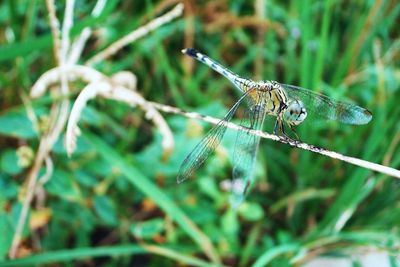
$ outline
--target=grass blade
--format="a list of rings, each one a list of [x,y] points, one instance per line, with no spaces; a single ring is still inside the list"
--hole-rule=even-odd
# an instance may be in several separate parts
[[[162,210],[163,210],[200,246],[205,254],[215,263],[219,263],[220,261],[217,253],[210,240],[189,218],[167,195],[135,168],[127,163],[121,155],[111,147],[105,143],[98,137],[85,131],[85,137],[89,143],[93,144],[97,149],[101,156],[113,166],[119,168],[124,175],[132,184],[158,204]]]

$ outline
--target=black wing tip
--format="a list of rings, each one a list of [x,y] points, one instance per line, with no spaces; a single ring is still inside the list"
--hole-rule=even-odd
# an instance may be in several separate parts
[[[373,117],[372,112],[368,111],[370,110],[365,109],[364,112],[363,112],[366,118],[366,120],[365,124],[369,123],[371,121],[372,117]]]
[[[372,112],[368,111],[370,110],[364,109],[363,113],[364,113],[365,116],[372,118]]]
[[[186,49],[182,49],[181,52],[184,54],[186,54],[190,56],[195,57],[198,52],[196,49],[192,48],[184,48]]]

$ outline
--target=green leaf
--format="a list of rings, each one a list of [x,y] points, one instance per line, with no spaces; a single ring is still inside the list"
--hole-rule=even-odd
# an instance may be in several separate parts
[[[138,238],[147,239],[151,239],[154,235],[159,234],[164,230],[165,221],[163,219],[157,218],[158,219],[154,219],[146,221],[142,223],[135,223],[130,226],[130,230],[133,235]]]
[[[51,35],[47,33],[47,35],[37,38],[30,38],[18,43],[14,43],[6,45],[0,47],[0,62],[3,61],[13,59],[19,56],[24,56],[36,51],[40,51],[46,49],[50,51],[50,47],[52,46]]]
[[[97,214],[99,216],[102,221],[102,223],[113,226],[117,225],[118,220],[117,219],[114,205],[110,198],[106,196],[96,196],[94,199],[94,207]]]
[[[158,254],[183,263],[188,266],[211,267],[216,267],[216,265],[209,264],[208,262],[176,252],[178,250],[165,247],[157,247],[153,246],[146,248],[136,245],[119,245],[115,246],[108,246],[93,248],[95,247],[85,248],[81,248],[66,250],[53,251],[4,262],[0,262],[0,267],[10,267],[17,266],[15,267],[26,266],[43,266],[50,263],[71,262],[97,257],[115,257],[146,254]],[[182,250],[180,247],[178,251]]]
[[[262,254],[256,261],[252,266],[254,267],[269,266],[269,263],[275,258],[283,254],[288,253],[294,253],[299,250],[299,246],[296,244],[283,244],[283,245],[272,247],[274,248],[269,249]]]
[[[34,132],[33,127],[31,122],[24,111],[10,111],[0,116],[0,135],[15,137],[25,139],[33,138],[36,137],[36,133]]]
[[[12,238],[14,230],[12,226],[8,216],[5,214],[0,213],[0,237],[1,235],[0,242],[0,260],[4,260],[9,249],[12,241]]]
[[[22,266],[41,265],[39,264],[66,262],[68,261],[71,262],[81,259],[85,259],[93,257],[116,256],[142,254],[146,253],[145,249],[137,245],[126,245],[124,246],[113,246],[93,248],[81,248],[66,250],[53,251],[45,253],[35,255],[24,258],[9,261],[5,262],[0,262],[0,266],[4,267],[9,266],[15,266],[17,267]]]
[[[264,218],[264,212],[260,204],[256,203],[244,202],[243,204],[239,206],[238,211],[239,214],[245,219],[249,221],[256,221],[261,219]]]
[[[18,157],[15,150],[13,150],[9,149],[9,150],[4,151],[1,156],[1,169],[6,173],[10,175],[15,175],[21,172],[23,170],[22,169],[18,164]]]
[[[226,233],[231,235],[235,235],[238,233],[240,225],[239,224],[238,218],[235,210],[231,209],[228,209],[224,215],[222,216],[221,221],[222,230]]]
[[[202,192],[207,195],[211,198],[216,202],[220,202],[222,198],[221,193],[218,189],[215,179],[211,178],[213,177],[206,176],[201,179],[198,179],[199,188],[201,191]]]
[[[2,174],[0,174],[0,206],[2,201],[4,198],[4,200],[16,197],[16,196],[18,192],[18,188],[16,184],[10,179],[4,175]]]
[[[95,186],[98,182],[98,181],[95,176],[90,173],[85,172],[80,170],[77,171],[73,173],[76,180],[78,183],[87,187],[91,187]]]
[[[76,187],[74,186],[73,177],[68,174],[67,173],[60,170],[55,170],[51,178],[45,185],[46,190],[51,193],[60,197],[60,198],[72,200],[73,199],[75,200],[80,198],[80,193]]]
[[[90,151],[92,148],[84,139],[78,137],[77,140],[76,150],[75,150],[73,155],[75,155],[82,154],[82,153]],[[53,145],[52,151],[56,153],[65,155],[67,154],[64,145],[65,135],[63,134],[61,134],[58,139],[54,146]]]

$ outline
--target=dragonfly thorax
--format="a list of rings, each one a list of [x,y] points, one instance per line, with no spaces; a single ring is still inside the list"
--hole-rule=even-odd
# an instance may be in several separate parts
[[[291,126],[298,125],[304,121],[307,116],[307,112],[305,107],[302,101],[298,100],[290,100],[288,103],[283,115],[284,120]]]
[[[261,81],[257,83],[258,90],[266,92],[264,91],[267,91],[277,90],[282,89],[281,88],[280,84],[275,81],[271,81],[265,80],[266,81]]]

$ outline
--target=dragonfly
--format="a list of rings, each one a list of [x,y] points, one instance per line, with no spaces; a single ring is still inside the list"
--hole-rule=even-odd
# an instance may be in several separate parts
[[[258,82],[239,76],[211,58],[193,48],[182,49],[183,54],[190,56],[206,65],[229,80],[242,94],[238,101],[232,106],[228,112],[204,137],[185,158],[180,167],[176,181],[180,183],[193,176],[195,172],[207,159],[219,144],[226,131],[228,122],[232,119],[238,108],[243,102],[247,103],[245,115],[240,124],[244,130],[238,130],[233,154],[232,189],[232,205],[237,206],[243,201],[252,182],[256,156],[260,141],[260,137],[249,132],[253,130],[261,130],[265,119],[266,115],[276,116],[276,120],[274,128],[274,134],[279,135],[285,138],[290,138],[286,133],[284,127],[285,123],[295,133],[294,127],[302,123],[309,114],[332,120],[336,120],[348,124],[358,125],[367,124],[372,118],[372,113],[366,109],[352,104],[334,100],[324,95],[299,87],[268,80]]]

